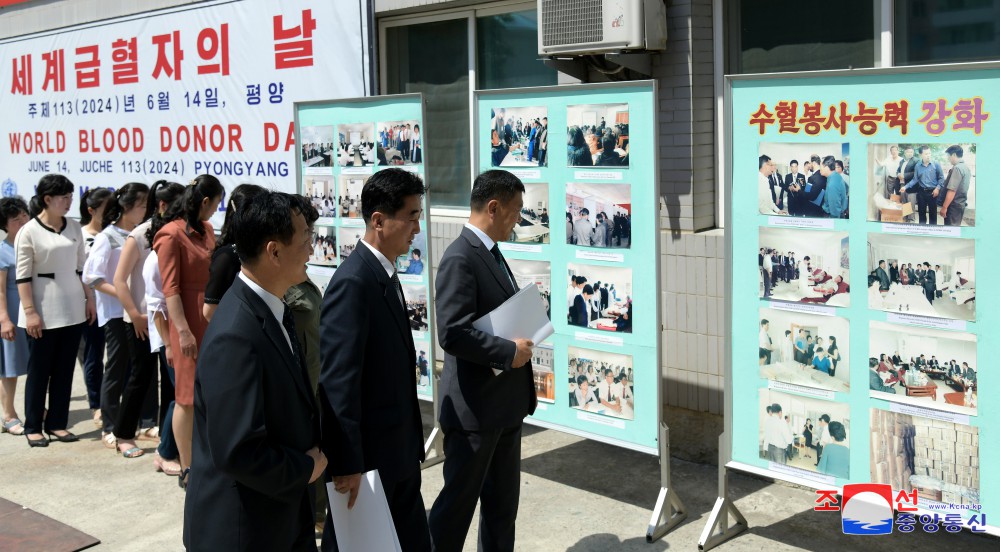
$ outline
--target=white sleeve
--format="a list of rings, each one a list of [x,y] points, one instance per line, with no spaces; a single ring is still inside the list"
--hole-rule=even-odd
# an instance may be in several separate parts
[[[84,264],[82,279],[85,284],[92,287],[103,281],[111,283],[113,280],[113,274],[108,274],[109,267],[111,256],[111,244],[104,232],[98,234],[95,238],[89,254]]]
[[[162,282],[159,270],[158,257],[155,251],[152,251],[147,258],[142,269],[142,274],[145,285],[145,299],[149,313],[162,313],[166,318],[167,314],[164,297],[162,290]]]

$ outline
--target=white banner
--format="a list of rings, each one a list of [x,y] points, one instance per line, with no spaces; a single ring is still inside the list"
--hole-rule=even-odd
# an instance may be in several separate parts
[[[1,194],[30,197],[40,177],[48,173],[63,173],[78,186],[77,200],[87,187],[116,187],[131,181],[151,183],[162,178],[184,184],[203,172],[217,176],[229,190],[241,183],[250,182],[289,192],[295,192],[293,102],[369,95],[368,0],[286,1],[240,0],[139,15],[0,42],[0,185]],[[71,215],[79,213],[75,202]]]

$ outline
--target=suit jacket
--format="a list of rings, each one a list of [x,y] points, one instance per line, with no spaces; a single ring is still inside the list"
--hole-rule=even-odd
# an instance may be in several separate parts
[[[880,284],[880,289],[887,290],[890,286],[890,279],[885,270],[880,267],[876,268],[876,274],[879,280]]]
[[[926,290],[932,290],[936,289],[936,274],[934,270],[927,270],[924,275],[923,280],[923,285]]]
[[[442,426],[470,431],[499,429],[514,426],[534,411],[537,404],[530,363],[520,368],[510,367],[517,348],[512,341],[487,334],[472,327],[472,322],[498,307],[516,292],[509,278],[476,234],[465,227],[461,234],[445,251],[435,280],[437,324],[439,341],[445,352],[444,368],[440,384],[440,409],[439,420]],[[492,369],[503,370],[496,376]]]
[[[328,473],[334,476],[349,475],[378,469],[383,482],[399,481],[415,474],[423,458],[423,430],[416,392],[416,355],[408,318],[385,269],[368,247],[359,241],[353,252],[340,266],[329,283],[323,300],[320,343],[321,355],[320,398],[323,423],[323,447],[329,461]]]
[[[246,550],[315,550],[313,502],[307,489],[314,464],[305,453],[319,443],[319,416],[303,362],[295,359],[279,323],[262,299],[239,277],[221,301],[204,338],[198,358],[194,396],[193,460],[185,502],[184,543],[189,551]]]

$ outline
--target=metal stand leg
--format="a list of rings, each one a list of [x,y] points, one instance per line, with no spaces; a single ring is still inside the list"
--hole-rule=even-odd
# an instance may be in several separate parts
[[[435,426],[424,445],[425,460],[421,465],[421,470],[438,464],[444,461],[445,456],[443,448],[443,433],[438,425],[439,393],[439,389],[440,377],[434,376],[433,397],[434,414]]]
[[[707,551],[745,531],[748,529],[748,522],[729,498],[728,479],[728,469],[724,464],[729,457],[729,442],[727,433],[723,433],[720,437],[719,452],[719,472],[718,477],[719,495],[700,537],[698,546],[700,551]],[[733,518],[733,524],[730,524],[730,514]]]
[[[659,435],[659,448],[661,487],[652,514],[646,534],[646,541],[650,543],[662,537],[687,518],[687,513],[679,497],[671,485],[670,468],[671,456],[670,458],[669,428],[661,421]]]

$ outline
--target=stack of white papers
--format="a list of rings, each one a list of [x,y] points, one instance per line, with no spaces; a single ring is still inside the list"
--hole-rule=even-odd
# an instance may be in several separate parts
[[[349,494],[341,494],[336,491],[332,482],[327,484],[328,500],[338,545],[340,552],[368,552],[372,551],[401,552],[400,546],[382,484],[376,469],[362,475],[362,480],[358,496],[352,509],[348,509]]]
[[[531,284],[518,292],[493,311],[473,322],[473,328],[500,337],[511,340],[518,339],[530,339],[536,346],[555,332],[553,326],[546,312],[545,305],[536,285]],[[500,374],[502,370],[493,369],[495,374]]]

